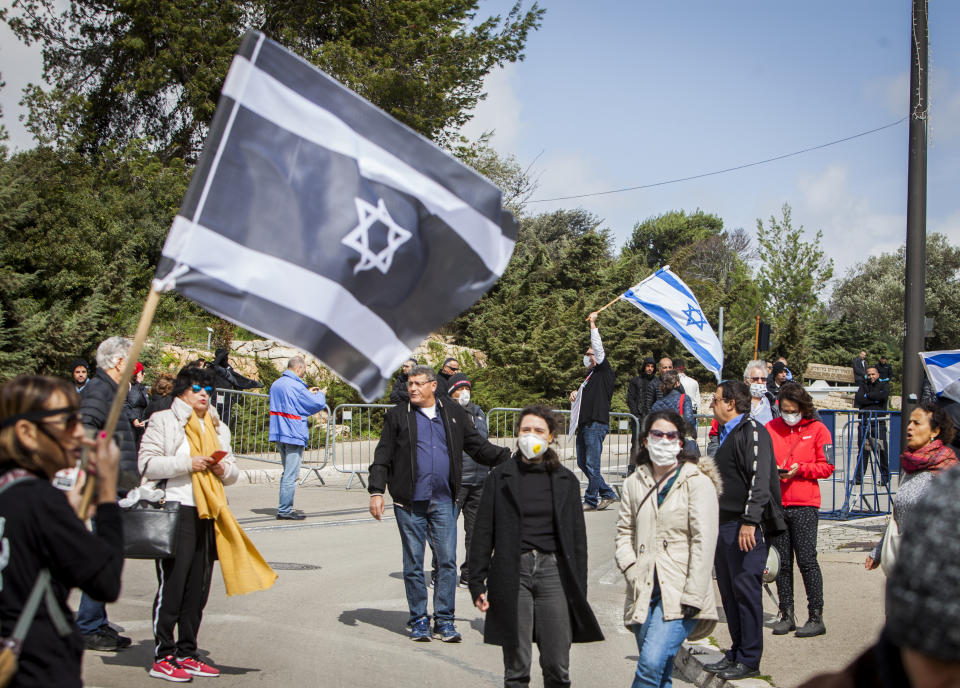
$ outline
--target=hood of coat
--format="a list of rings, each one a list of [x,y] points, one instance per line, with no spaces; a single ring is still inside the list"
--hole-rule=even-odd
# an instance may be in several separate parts
[[[722,478],[713,458],[706,456],[701,456],[698,460],[697,466],[702,473],[711,479],[716,488],[718,496],[722,494]]]

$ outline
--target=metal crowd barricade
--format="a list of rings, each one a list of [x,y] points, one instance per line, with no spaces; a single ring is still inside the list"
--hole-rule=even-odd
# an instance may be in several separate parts
[[[604,441],[601,466],[601,473],[608,484],[618,492],[628,473],[631,457],[632,440],[639,431],[637,418],[629,413],[611,413],[608,433]],[[513,449],[516,445],[516,429],[519,422],[520,408],[492,408],[487,413],[490,442]],[[570,410],[558,410],[554,412],[562,418],[563,424],[555,439],[557,443],[557,450],[563,464],[577,475],[582,485],[586,485],[586,477],[576,464],[576,435],[568,440]]]
[[[336,407],[331,415],[328,427],[328,438],[327,445],[334,470],[351,475],[345,489],[350,489],[354,479],[358,479],[362,486],[366,486],[363,476],[368,474],[368,467],[372,463],[374,450],[379,439],[385,412],[393,406],[389,404],[341,404]]]
[[[231,430],[233,449],[235,457],[278,465],[282,465],[276,443],[269,442],[269,396],[263,393],[237,390],[218,390],[214,403],[221,418]],[[321,413],[319,418],[309,420],[309,435],[301,466],[309,471],[300,481],[301,485],[312,473],[324,484],[320,471],[327,465],[329,425]],[[329,418],[329,407],[325,407],[325,413]]]

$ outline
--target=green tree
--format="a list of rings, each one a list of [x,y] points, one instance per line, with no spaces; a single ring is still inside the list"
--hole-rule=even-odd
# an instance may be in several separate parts
[[[719,236],[724,226],[721,218],[698,209],[688,216],[685,211],[671,211],[635,224],[631,237],[624,247],[626,251],[644,256],[647,267],[658,268],[669,263],[674,251],[712,236]]]
[[[483,78],[496,66],[523,59],[523,48],[530,32],[539,27],[544,12],[535,3],[525,12],[518,3],[503,17],[478,18],[478,0],[344,0],[315,2],[167,0],[153,2],[74,0],[14,0],[8,24],[23,41],[42,43],[44,81],[54,85],[50,92],[33,85],[25,96],[30,108],[29,127],[40,140],[59,143],[78,139],[86,150],[97,150],[107,143],[144,139],[168,156],[192,159],[199,149],[216,106],[221,86],[244,31],[256,28],[316,64],[355,91],[426,136],[439,141],[465,123],[482,95]]]
[[[902,246],[896,253],[887,253],[871,257],[856,266],[837,284],[832,296],[831,310],[845,318],[869,339],[880,340],[893,350],[902,350],[904,319],[905,250]],[[934,334],[925,341],[927,349],[955,348],[960,340],[960,247],[951,245],[944,235],[936,233],[927,236],[926,245],[925,306],[926,316],[934,319]]]
[[[822,309],[818,295],[833,273],[833,261],[825,257],[820,245],[822,231],[817,232],[813,242],[803,241],[803,226],[793,228],[790,205],[784,204],[782,208],[782,221],[771,215],[767,227],[759,218],[757,223],[760,266],[757,281],[763,304],[763,313],[774,327],[775,348],[778,353],[786,356],[793,370],[802,375],[809,361],[808,336],[812,320]]]

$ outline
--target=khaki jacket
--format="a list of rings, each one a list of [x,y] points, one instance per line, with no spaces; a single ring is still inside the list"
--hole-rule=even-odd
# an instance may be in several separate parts
[[[189,444],[184,429],[193,409],[179,398],[173,401],[170,409],[154,413],[150,418],[141,442],[138,458],[138,465],[142,478],[141,485],[156,489],[158,481],[166,479],[166,496],[168,500],[191,506],[195,505],[191,476],[192,462]],[[239,477],[239,469],[230,448],[231,437],[229,428],[218,417],[212,405],[208,411],[212,416],[222,450],[229,452],[221,461],[226,470],[221,480],[225,486],[235,483]]]
[[[717,620],[717,616],[711,575],[719,525],[718,493],[721,488],[720,476],[712,460],[702,456],[698,463],[684,462],[662,506],[657,507],[657,495],[652,493],[640,507],[642,500],[655,484],[649,464],[641,466],[623,482],[616,536],[616,561],[628,582],[624,622],[627,627],[646,622],[656,571],[660,586],[664,621],[682,619],[681,605],[685,604],[700,609],[699,620]]]

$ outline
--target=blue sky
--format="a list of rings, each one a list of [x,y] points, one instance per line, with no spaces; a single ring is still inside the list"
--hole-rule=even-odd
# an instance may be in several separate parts
[[[527,165],[532,162],[541,179],[537,199],[639,185],[712,171],[796,151],[894,122],[907,114],[909,101],[910,2],[906,0],[783,3],[685,0],[671,3],[594,1],[589,3],[565,1],[542,2],[547,11],[542,28],[529,39],[525,61],[505,68],[487,78],[488,99],[479,106],[467,134],[494,129],[494,147]],[[530,204],[531,211],[580,206],[600,216],[622,244],[636,222],[674,209],[703,210],[721,215],[727,228],[742,227],[754,235],[757,219],[778,215],[784,201],[792,205],[794,225],[803,224],[810,237],[820,228],[839,275],[868,255],[894,250],[903,243],[905,231],[908,126],[906,122],[884,131],[790,159],[714,177],[645,190],[575,200]],[[941,231],[960,245],[960,43],[960,2],[930,2],[932,107],[928,169],[928,232]],[[506,12],[510,2],[481,2],[483,14]]]
[[[489,94],[465,132],[470,135],[495,129],[494,146],[525,164],[533,163],[541,184],[534,198],[546,198],[645,184],[712,171],[795,151],[894,122],[908,113],[910,0],[805,0],[801,3],[754,1],[679,0],[675,2],[546,0],[544,26],[529,38],[525,61],[491,74],[486,83]],[[820,228],[839,275],[868,255],[894,250],[904,242],[907,174],[907,122],[896,127],[829,148],[750,169],[652,189],[571,201],[530,204],[530,211],[582,207],[601,217],[622,244],[637,221],[674,209],[702,209],[722,216],[727,228],[742,227],[754,234],[757,219],[779,213],[783,202],[791,203],[795,225],[802,224],[811,237]],[[946,233],[954,244],[960,244],[960,45],[960,3],[948,0],[930,2],[932,103],[928,171],[928,230]],[[16,118],[22,85],[40,79],[39,51],[22,46],[0,25],[0,71],[7,84],[0,97],[14,149],[32,145]],[[513,0],[480,0],[480,16],[507,12]]]

